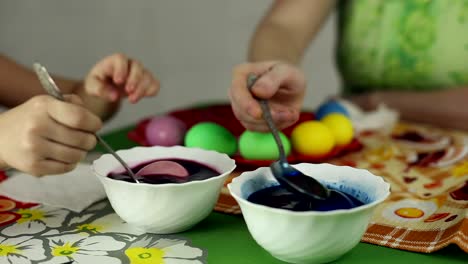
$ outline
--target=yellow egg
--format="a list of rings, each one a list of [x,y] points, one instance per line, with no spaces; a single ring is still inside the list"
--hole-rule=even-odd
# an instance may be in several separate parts
[[[322,123],[318,121],[307,121],[301,123],[294,128],[291,135],[291,139],[294,150],[299,153],[304,155],[313,156],[320,156],[324,155],[328,153],[334,148],[335,144],[335,140],[332,133],[329,128]]]
[[[333,113],[326,116],[321,120],[331,131],[335,139],[336,144],[339,146],[343,146],[348,144],[353,140],[354,134],[353,126],[350,120],[345,115],[338,113]]]

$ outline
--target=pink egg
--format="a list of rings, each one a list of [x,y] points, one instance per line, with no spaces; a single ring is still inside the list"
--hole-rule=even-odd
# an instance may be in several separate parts
[[[186,131],[186,126],[183,122],[176,118],[169,116],[157,116],[152,118],[148,124],[145,132],[148,143],[153,146],[157,145],[162,146],[182,145]]]
[[[169,175],[174,177],[185,178],[189,176],[189,173],[186,168],[179,164],[179,163],[172,161],[160,160],[162,161],[156,161],[151,163],[147,165],[141,169],[136,173],[136,176],[152,176],[165,175]]]

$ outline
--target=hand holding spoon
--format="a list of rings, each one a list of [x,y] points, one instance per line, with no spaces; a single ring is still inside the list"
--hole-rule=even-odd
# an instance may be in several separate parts
[[[272,133],[279,150],[279,160],[270,165],[273,175],[281,185],[291,192],[298,194],[302,196],[306,196],[310,198],[322,200],[327,199],[330,195],[330,190],[313,178],[305,175],[301,172],[290,165],[287,160],[283,145],[280,139],[278,130],[273,121],[267,100],[256,98],[259,102],[262,109],[263,117]],[[258,77],[251,73],[248,77],[247,85],[250,92]]]
[[[48,93],[48,94],[61,101],[65,101],[65,99],[57,86],[51,77],[48,73],[45,67],[44,67],[38,63],[34,63],[33,67],[41,83],[44,88]],[[107,151],[117,159],[127,172],[133,179],[136,183],[140,183],[137,178],[133,172],[126,163],[99,135],[95,134],[96,138]]]
[[[354,208],[356,205],[350,198],[340,191],[329,189],[313,178],[304,174],[290,165],[287,160],[282,142],[279,136],[279,132],[274,123],[272,118],[270,109],[267,100],[256,98],[259,102],[262,109],[262,114],[274,138],[279,150],[279,160],[271,164],[270,167],[275,178],[284,188],[300,197],[305,197],[308,201],[309,207],[313,205],[313,200],[320,200],[327,204],[327,199],[331,200],[340,201],[348,205],[347,208]],[[251,91],[258,77],[251,73],[248,77],[247,84],[249,91]]]

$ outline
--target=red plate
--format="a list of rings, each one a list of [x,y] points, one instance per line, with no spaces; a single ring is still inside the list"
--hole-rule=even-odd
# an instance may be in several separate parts
[[[228,129],[234,136],[238,137],[246,130],[235,117],[230,106],[223,103],[223,105],[215,105],[199,108],[177,110],[167,114],[179,119],[185,123],[189,129],[194,125],[201,122],[214,122]],[[322,156],[307,156],[292,152],[287,159],[291,163],[309,162],[314,163],[322,162],[345,154],[351,152],[360,150],[362,147],[361,143],[355,138],[350,144],[342,147],[335,147],[329,154]],[[150,118],[147,118],[140,121],[134,129],[128,133],[129,139],[143,146],[149,146],[145,136],[145,130]],[[242,158],[238,153],[231,157],[235,160],[238,167],[255,167],[268,166],[273,161],[267,160],[249,160]],[[314,120],[314,116],[312,113],[302,112],[299,121],[295,124],[310,120]],[[289,138],[294,127],[294,125],[282,131]]]

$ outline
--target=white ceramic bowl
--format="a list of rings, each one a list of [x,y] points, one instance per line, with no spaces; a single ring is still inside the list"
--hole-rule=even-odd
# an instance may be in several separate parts
[[[205,218],[213,209],[225,180],[235,167],[235,162],[226,155],[213,151],[209,151],[196,148],[188,148],[180,146],[166,147],[154,146],[156,147],[136,147],[131,149],[116,151],[131,167],[149,160],[177,158],[195,161],[207,165],[221,173],[220,175],[208,179],[178,184],[150,184],[142,183],[138,184],[112,179],[106,176],[111,172],[121,167],[117,160],[108,153],[93,162],[94,173],[102,183],[108,198],[115,212],[127,223],[151,233],[165,234],[181,232],[190,228]]]
[[[388,184],[380,177],[375,176],[366,170],[343,166],[337,166],[329,164],[311,164],[304,163],[293,166],[306,174],[315,178],[328,186],[352,195],[366,204],[353,209],[322,212],[313,211],[297,212],[269,207],[252,203],[247,200],[248,196],[258,190],[278,184],[268,167],[263,167],[251,172],[246,172],[235,178],[228,186],[230,192],[239,204],[249,231],[257,243],[275,257],[281,260],[292,263],[326,263],[337,259],[357,245],[365,231],[373,212],[377,205],[384,201],[390,193]]]

